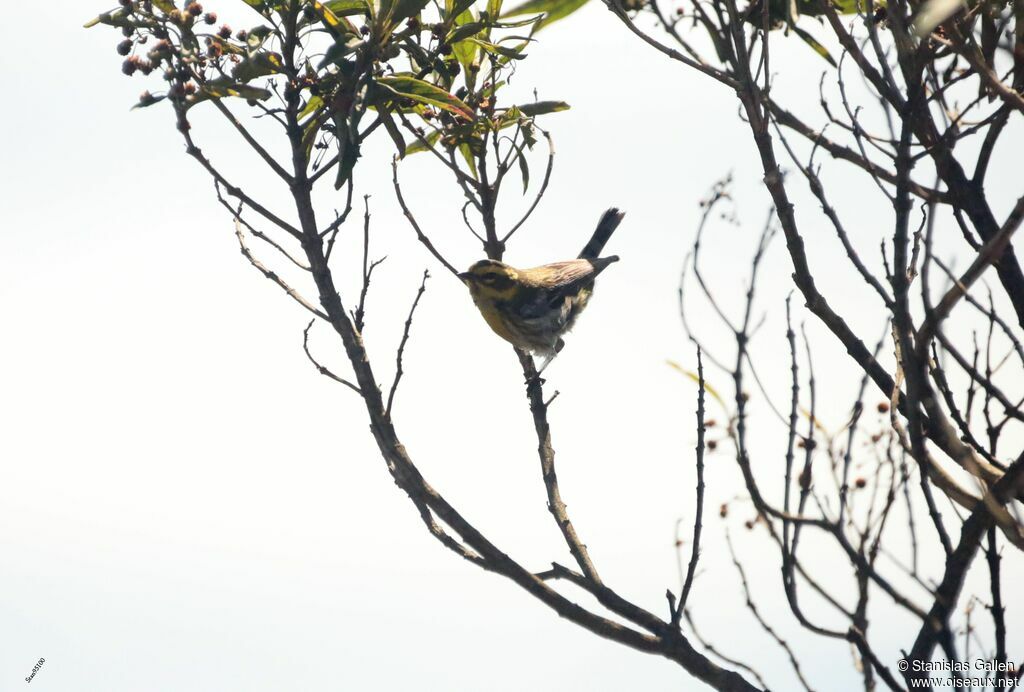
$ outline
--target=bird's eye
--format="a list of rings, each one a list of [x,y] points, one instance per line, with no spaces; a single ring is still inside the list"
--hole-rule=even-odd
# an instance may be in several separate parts
[[[490,274],[486,274],[481,277],[481,282],[488,284],[494,284],[497,280],[497,275],[492,273]]]

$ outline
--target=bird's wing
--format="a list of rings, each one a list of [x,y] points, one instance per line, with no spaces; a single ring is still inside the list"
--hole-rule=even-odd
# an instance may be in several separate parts
[[[518,308],[519,313],[524,319],[539,318],[551,318],[553,312],[562,313],[557,319],[563,322],[567,319],[572,305],[566,300],[576,295],[582,285],[592,281],[595,276],[603,269],[606,263],[578,259],[548,264],[521,272],[521,277],[527,289],[522,292],[523,299]]]
[[[580,283],[593,277],[599,270],[593,261],[585,259],[577,259],[548,264],[524,271],[523,276],[525,281],[539,287],[543,286],[549,289],[561,289],[567,287],[574,287]]]

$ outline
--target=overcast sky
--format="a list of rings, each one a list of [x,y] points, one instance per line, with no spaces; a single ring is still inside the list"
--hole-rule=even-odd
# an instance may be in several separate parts
[[[413,507],[392,482],[367,430],[366,413],[355,394],[319,376],[301,353],[305,314],[245,262],[207,178],[184,152],[168,108],[128,112],[146,83],[120,75],[116,31],[80,27],[106,5],[60,0],[11,4],[0,28],[3,85],[0,286],[0,690],[19,689],[39,658],[47,659],[31,687],[61,692],[355,690],[675,690],[699,688],[676,665],[602,640],[559,618],[510,583],[454,557],[425,532]],[[696,360],[679,324],[676,291],[680,268],[709,185],[731,170],[736,180],[740,226],[718,223],[708,230],[708,275],[735,310],[767,205],[749,135],[728,92],[651,52],[595,1],[575,19],[545,31],[514,78],[519,95],[569,101],[573,110],[546,118],[559,152],[551,186],[537,212],[509,249],[508,261],[526,266],[575,256],[604,208],[619,205],[628,215],[607,249],[623,258],[602,276],[594,300],[548,373],[548,387],[562,392],[550,411],[563,498],[606,581],[626,596],[661,614],[666,588],[679,589],[672,535],[677,518],[692,522],[695,386],[666,365],[669,358],[692,368]],[[429,481],[506,552],[534,570],[570,559],[546,507],[531,421],[515,356],[482,322],[465,291],[417,243],[394,203],[384,134],[363,154],[356,193],[372,195],[374,253],[387,256],[368,299],[367,342],[379,377],[389,385],[397,340],[424,267],[434,272],[414,326],[395,414],[400,436]],[[767,616],[792,643],[818,689],[848,690],[855,680],[846,643],[805,637],[779,598],[777,558],[763,530],[742,530],[753,509],[742,503],[722,522],[716,508],[739,491],[738,473],[723,446],[708,461],[709,498],[704,558],[692,599],[695,617],[719,649],[755,664],[779,690],[795,689],[787,663],[742,607],[739,582],[724,549],[723,527],[731,525]],[[461,224],[461,194],[424,155],[401,164],[408,202],[452,261],[468,266],[481,252]],[[843,273],[841,248],[806,199],[798,202],[821,287],[869,341],[881,332],[878,307],[857,277]],[[781,319],[791,269],[778,241],[767,255],[759,309],[770,315],[753,348],[769,391],[787,397],[788,358]],[[819,376],[822,421],[840,427],[859,380],[824,332],[808,321]],[[278,209],[287,201],[220,125],[197,114],[196,138]],[[797,101],[814,105],[822,61],[804,46],[782,42],[773,63]],[[756,398],[752,410],[754,468],[778,478],[785,433]],[[850,234],[872,252],[891,212],[877,202],[861,205],[852,182],[836,202],[856,210]],[[915,625],[879,597],[872,641],[893,654],[911,641]],[[1020,169],[1007,155],[997,159],[991,189],[1005,207]],[[731,346],[707,309],[694,302],[692,318],[725,356]],[[311,342],[322,359],[345,371],[339,348],[322,326]],[[360,232],[351,224],[338,245],[343,268],[358,266]],[[1008,588],[1009,618],[1017,624],[1024,597]],[[341,289],[350,306],[359,282],[347,272]],[[1024,657],[1018,628],[1011,629],[1010,659]],[[1021,583],[1024,573],[1008,560],[1005,584]],[[956,230],[945,228],[941,247],[955,251]],[[322,219],[343,201],[322,197]],[[710,369],[710,384],[728,389],[723,375]],[[518,199],[501,211],[513,219]]]

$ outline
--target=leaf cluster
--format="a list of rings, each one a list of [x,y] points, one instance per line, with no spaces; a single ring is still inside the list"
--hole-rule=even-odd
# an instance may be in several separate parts
[[[234,97],[246,100],[256,117],[272,117],[288,129],[300,128],[306,160],[315,170],[330,154],[337,163],[335,185],[339,188],[349,180],[366,136],[381,127],[391,136],[399,156],[436,147],[461,152],[471,170],[487,136],[515,126],[520,135],[516,146],[533,146],[533,117],[569,107],[561,102],[498,105],[499,93],[523,58],[545,14],[502,18],[502,0],[488,0],[485,7],[475,8],[473,0],[329,0],[241,0],[258,18],[257,24],[237,30],[218,24],[217,15],[196,2],[181,3],[174,0],[123,0],[118,8],[100,15],[85,26],[106,25],[120,28],[124,37],[117,50],[126,57],[122,70],[129,75],[160,72],[167,84],[164,89],[143,92],[137,108],[168,101],[177,115],[179,130],[188,131],[188,110],[199,104]]]

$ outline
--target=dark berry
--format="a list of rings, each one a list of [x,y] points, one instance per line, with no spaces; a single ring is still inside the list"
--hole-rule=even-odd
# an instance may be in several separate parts
[[[117,44],[117,53],[123,56],[127,56],[131,51],[133,46],[133,42],[127,39]]]

